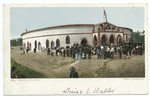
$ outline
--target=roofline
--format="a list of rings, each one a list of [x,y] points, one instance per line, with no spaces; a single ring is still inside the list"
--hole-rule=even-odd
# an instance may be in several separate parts
[[[31,32],[43,30],[48,29],[60,27],[64,27],[73,26],[94,26],[106,23],[110,24],[119,28],[123,28],[133,31],[132,29],[125,27],[120,27],[115,25],[108,22],[101,22],[103,23],[93,24],[74,24],[62,25],[49,27],[38,29],[25,32],[22,33],[21,36],[25,35],[23,34],[31,33]]]
[[[117,27],[119,28],[123,28],[133,31],[132,29],[125,27]]]
[[[23,34],[31,33],[31,32],[43,30],[48,29],[60,27],[64,27],[73,26],[93,26],[95,24],[70,24],[66,25],[62,25],[49,27],[38,29],[25,32],[22,33],[21,36],[25,35]]]
[[[123,28],[128,29],[132,31],[134,31],[132,29],[125,27],[123,27],[117,26],[111,23],[107,22],[101,22],[103,23],[94,24],[96,25],[100,25],[106,23],[110,24],[119,28]]]

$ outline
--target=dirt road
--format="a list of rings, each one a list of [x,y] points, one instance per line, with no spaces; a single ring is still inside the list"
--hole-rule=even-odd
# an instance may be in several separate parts
[[[54,57],[47,55],[46,51],[45,53],[40,52],[34,53],[30,52],[24,55],[21,55],[21,52],[19,47],[12,47],[15,48],[11,50],[11,57],[13,58],[19,63],[25,66],[41,73],[45,75],[49,78],[68,78],[70,73],[69,68],[70,68],[72,63],[76,62],[76,64],[73,64],[76,69],[76,70],[78,73],[80,78],[89,78],[108,77],[144,77],[145,75],[145,55],[136,55],[138,56],[132,55],[131,57],[133,58],[129,59],[118,59],[118,57],[116,54],[114,59],[105,59],[107,60],[101,59],[97,59],[97,56],[95,55],[92,56],[92,59],[87,59],[81,60],[78,62],[72,58],[68,57],[64,57],[58,56],[59,57],[53,56]]]

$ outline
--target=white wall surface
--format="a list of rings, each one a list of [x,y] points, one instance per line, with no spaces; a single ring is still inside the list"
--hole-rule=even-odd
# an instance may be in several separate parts
[[[23,39],[31,37],[40,36],[47,35],[51,35],[66,34],[81,33],[92,33],[92,30],[93,26],[71,26],[67,27],[60,27],[48,29],[37,31],[26,34],[23,35]]]
[[[131,34],[131,31],[127,29],[124,29],[124,34]]]

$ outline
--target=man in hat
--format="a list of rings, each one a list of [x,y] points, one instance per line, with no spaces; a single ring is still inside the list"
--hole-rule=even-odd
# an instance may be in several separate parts
[[[73,67],[72,67],[68,70],[72,71],[70,73],[70,78],[78,78],[78,73],[74,70],[77,70]]]

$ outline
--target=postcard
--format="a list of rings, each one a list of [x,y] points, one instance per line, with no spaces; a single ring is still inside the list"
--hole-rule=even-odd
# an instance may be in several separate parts
[[[148,94],[148,60],[147,62],[148,42],[147,38],[148,32],[148,11],[147,4],[115,4],[110,4],[3,4],[4,30],[4,95],[86,95],[93,94],[91,95],[120,94]]]

